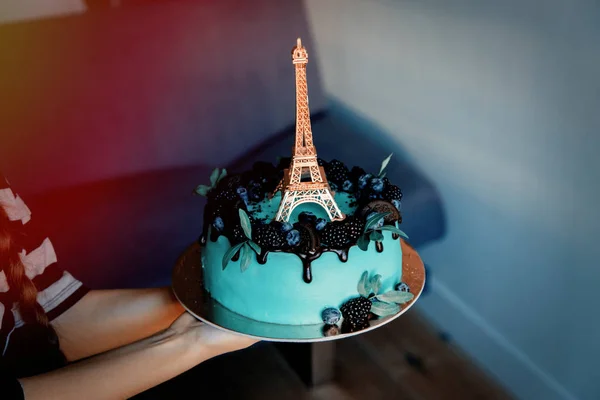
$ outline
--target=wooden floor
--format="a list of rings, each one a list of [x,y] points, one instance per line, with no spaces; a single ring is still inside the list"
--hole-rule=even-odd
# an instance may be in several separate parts
[[[287,364],[274,346],[266,342],[243,351],[223,356],[205,363],[173,380],[140,395],[135,399],[175,399],[179,398],[324,400],[355,399],[441,400],[448,399],[510,399],[511,397],[460,354],[449,341],[438,334],[413,310],[392,323],[370,333],[336,342],[336,378],[332,383],[308,389]]]

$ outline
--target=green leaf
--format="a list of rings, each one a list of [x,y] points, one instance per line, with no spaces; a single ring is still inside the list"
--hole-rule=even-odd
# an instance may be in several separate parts
[[[387,158],[383,160],[380,170],[379,175],[380,178],[383,178],[382,174],[383,174],[385,169],[389,163],[391,158],[393,155],[393,153],[391,153]]]
[[[244,244],[245,243],[239,243],[234,246],[230,247],[225,253],[223,257],[222,264],[223,271],[225,269],[228,263],[231,259]]]
[[[358,247],[363,251],[367,251],[368,250],[369,240],[368,236],[365,234],[364,234],[360,236],[357,242]]]
[[[203,196],[206,196],[211,189],[211,187],[204,185],[201,185],[197,186],[195,190],[194,190],[196,194]]]
[[[364,297],[368,297],[368,294],[369,296],[371,290],[370,285],[368,278],[368,271],[364,271],[359,281],[357,288],[359,294]]]
[[[381,286],[381,275],[377,274],[378,275],[374,275],[370,280],[370,285],[374,294],[377,295]]]
[[[385,302],[402,304],[408,302],[414,298],[414,294],[409,292],[405,292],[393,290],[376,296],[377,299]]]
[[[241,261],[240,266],[241,272],[243,272],[247,269],[251,262],[253,253],[251,248],[248,244],[246,241],[241,249],[241,255],[240,259]]]
[[[390,212],[385,212],[383,213],[377,213],[369,218],[367,220],[365,224],[365,231],[369,230],[372,226],[373,226],[381,219],[390,214],[392,213]]]
[[[227,173],[227,170],[226,169],[222,169],[219,176],[217,180],[217,183],[221,181],[222,179],[226,177]]]
[[[370,233],[370,240],[373,241],[382,241],[384,238],[382,233],[378,231],[374,231]]]
[[[379,229],[379,230],[383,230],[390,231],[397,234],[406,239],[408,239],[408,237],[404,232],[397,228],[393,226],[389,225],[384,225],[384,226]]]
[[[242,228],[244,232],[244,233],[248,239],[252,239],[251,234],[251,224],[249,218],[247,214],[244,210],[240,208],[239,211],[239,215]]]
[[[400,311],[400,307],[394,303],[388,303],[376,301],[372,301],[371,312],[378,316],[383,317],[395,314]]]
[[[219,168],[216,168],[211,174],[210,178],[211,186],[214,188],[216,185],[220,172]]]
[[[261,249],[259,245],[253,241],[251,240],[250,240],[246,243],[248,243],[250,247],[254,250],[254,251],[258,256],[261,252]]]

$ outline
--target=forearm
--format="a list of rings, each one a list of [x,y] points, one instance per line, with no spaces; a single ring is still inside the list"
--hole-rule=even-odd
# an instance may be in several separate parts
[[[210,357],[210,352],[204,351],[202,346],[193,346],[186,336],[166,331],[137,342],[79,362],[43,375],[21,379],[26,400],[47,399],[108,399],[127,398],[178,375]]]
[[[61,348],[68,360],[76,360],[125,345],[149,336],[168,327],[183,311],[181,305],[177,302],[169,288],[146,289],[98,290],[92,291],[85,296],[73,307],[53,321],[53,325],[59,337]]]

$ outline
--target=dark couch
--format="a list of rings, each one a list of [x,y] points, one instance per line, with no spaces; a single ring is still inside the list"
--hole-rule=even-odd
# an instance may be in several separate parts
[[[327,101],[318,72],[318,48],[312,41],[301,1],[260,0],[248,5],[244,2],[226,1],[216,3],[187,1],[161,2],[80,16],[0,26],[0,54],[8,55],[0,81],[4,98],[0,113],[5,128],[0,149],[0,165],[33,211],[33,218],[42,219],[56,248],[61,265],[93,288],[168,286],[173,263],[182,250],[200,234],[204,199],[191,194],[194,186],[206,182],[213,167],[225,167],[233,171],[246,168],[258,159],[276,161],[277,156],[290,156],[293,139],[294,109],[294,75],[289,53],[299,35],[309,50],[308,82],[315,144],[320,157],[327,159],[337,158],[350,165],[359,165],[376,172],[385,156],[394,151],[388,177],[403,188],[404,229],[416,247],[442,237],[445,227],[441,201],[430,181],[404,158],[402,149],[385,133],[341,104]]]

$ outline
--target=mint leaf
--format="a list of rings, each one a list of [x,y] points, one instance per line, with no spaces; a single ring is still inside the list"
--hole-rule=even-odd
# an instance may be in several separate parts
[[[402,304],[408,302],[414,298],[414,294],[409,292],[405,292],[393,290],[384,293],[376,296],[377,299],[385,302]]]
[[[239,215],[242,228],[244,232],[244,233],[248,239],[252,239],[251,234],[251,224],[249,218],[247,214],[244,210],[240,208],[239,211]]]
[[[227,173],[226,169],[222,169],[220,174],[217,180],[217,183],[221,181],[227,174]]]
[[[393,226],[389,225],[384,225],[383,227],[379,228],[379,230],[383,230],[390,231],[397,234],[406,239],[409,239],[407,235],[404,232],[397,228]]]
[[[368,278],[368,271],[364,271],[359,281],[357,288],[359,294],[364,297],[368,297],[370,293],[370,286]]]
[[[241,258],[240,266],[241,272],[243,272],[247,269],[251,262],[253,253],[251,248],[248,244],[246,241],[241,249],[241,255],[240,260]]]
[[[393,153],[391,153],[387,158],[383,160],[380,170],[379,175],[380,178],[383,178],[382,174],[383,174],[385,169],[389,163],[391,158],[393,155]]]
[[[381,275],[377,274],[378,275],[374,275],[370,280],[370,285],[374,294],[377,295],[381,286]]]
[[[369,218],[367,220],[365,224],[365,231],[369,230],[369,229],[377,223],[383,218],[392,213],[390,212],[385,212],[383,213],[377,213]]]
[[[400,311],[400,307],[396,304],[392,303],[387,303],[376,301],[372,301],[371,312],[378,316],[383,317],[395,314]]]
[[[216,185],[220,172],[219,168],[216,168],[211,174],[210,178],[211,186],[214,188]]]
[[[209,186],[204,185],[200,185],[196,187],[197,188],[193,191],[197,194],[202,196],[206,196],[211,189]]]
[[[374,231],[370,233],[370,240],[373,241],[382,241],[384,238],[382,233],[378,231]]]
[[[234,246],[230,247],[225,253],[223,257],[222,264],[222,269],[224,270],[231,259],[243,245],[245,243],[239,243]]]
[[[250,247],[254,250],[254,251],[258,256],[261,252],[261,249],[259,245],[253,241],[251,240],[250,240],[246,243],[248,243]]]
[[[367,251],[368,250],[369,240],[366,234],[364,234],[360,236],[357,242],[358,247],[363,251]]]

